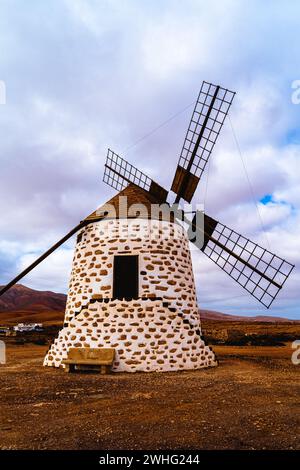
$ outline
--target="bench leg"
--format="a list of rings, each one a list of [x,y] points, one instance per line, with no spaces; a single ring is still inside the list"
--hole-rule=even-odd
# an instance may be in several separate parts
[[[65,367],[65,369],[64,369],[66,373],[69,373],[70,372],[70,368],[69,364],[66,364]]]
[[[106,365],[101,365],[101,372],[100,370],[101,375],[105,375],[107,372]]]

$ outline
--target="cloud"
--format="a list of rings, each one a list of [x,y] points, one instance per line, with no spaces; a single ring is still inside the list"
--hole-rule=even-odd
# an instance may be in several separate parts
[[[68,280],[70,275],[74,246],[73,246],[68,249],[61,248],[50,255],[46,260],[33,270],[30,274],[26,276],[25,284],[29,287],[35,288],[37,284],[41,290],[51,290],[61,292],[66,292],[68,285]],[[18,259],[17,270],[22,271],[28,266],[36,260],[36,253],[32,254],[25,254]]]
[[[107,146],[114,149],[166,187],[170,187],[192,109],[186,107],[195,100],[203,78],[238,91],[229,116],[213,153],[210,165],[200,183],[195,200],[204,202],[209,214],[264,245],[270,243],[271,250],[295,263],[299,260],[299,221],[300,195],[298,126],[300,108],[292,103],[292,81],[299,78],[299,58],[296,40],[300,7],[295,3],[274,3],[253,1],[247,4],[233,0],[204,2],[196,0],[158,2],[75,0],[21,3],[16,0],[4,0],[1,4],[0,31],[0,79],[6,83],[6,104],[0,107],[1,142],[0,219],[0,283],[7,282],[23,267],[114,193],[101,182]],[[260,307],[237,286],[200,253],[193,253],[200,305],[227,311],[260,312]],[[72,241],[60,250],[27,279],[32,287],[61,291],[66,289],[71,260]],[[284,315],[298,315],[299,297],[296,286],[300,276],[297,268],[273,310]],[[267,194],[272,195],[269,204],[258,203]]]

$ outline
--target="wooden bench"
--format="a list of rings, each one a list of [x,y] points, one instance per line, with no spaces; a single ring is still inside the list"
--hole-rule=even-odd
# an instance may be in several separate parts
[[[100,368],[101,375],[102,374],[108,373],[109,369],[112,365],[114,360],[115,354],[115,349],[111,348],[70,348],[68,352],[68,356],[66,360],[61,362],[65,365],[65,372],[72,372],[76,369]]]

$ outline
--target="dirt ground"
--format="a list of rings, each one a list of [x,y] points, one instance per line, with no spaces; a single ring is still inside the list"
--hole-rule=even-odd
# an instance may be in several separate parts
[[[299,385],[300,367],[291,363],[291,345],[283,347],[214,346],[220,363],[217,368],[187,372],[139,374],[115,374],[104,376],[93,373],[81,373],[67,374],[62,370],[41,367],[46,347],[29,344],[24,346],[10,344],[7,349],[7,365],[0,365],[1,394],[0,431],[0,449],[7,449],[228,449],[300,449],[299,432]]]

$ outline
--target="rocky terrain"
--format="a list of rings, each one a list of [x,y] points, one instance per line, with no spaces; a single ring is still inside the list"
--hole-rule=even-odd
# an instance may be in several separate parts
[[[202,328],[206,342],[213,347],[219,361],[219,366],[215,368],[172,373],[132,374],[114,374],[103,376],[96,373],[81,373],[67,374],[62,370],[42,367],[43,359],[50,342],[56,337],[63,320],[66,296],[49,292],[40,292],[18,285],[2,297],[0,307],[0,324],[12,325],[20,321],[44,322],[45,331],[0,338],[6,342],[7,363],[0,366],[1,393],[0,398],[0,449],[241,449],[299,449],[299,388],[300,368],[291,362],[292,341],[300,338],[300,322],[270,320],[270,317],[252,319],[208,311],[201,312]]]
[[[299,388],[300,369],[291,362],[292,349],[289,343],[284,347],[214,346],[219,361],[219,366],[215,368],[167,373],[112,374],[103,376],[97,373],[79,373],[67,374],[62,370],[43,368],[42,362],[46,347],[29,344],[24,346],[9,344],[7,350],[7,364],[0,367],[1,392],[0,397],[0,449],[213,449],[300,449],[299,436]]]

